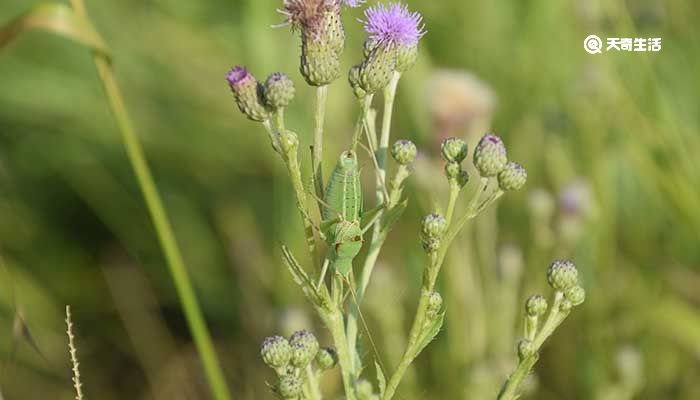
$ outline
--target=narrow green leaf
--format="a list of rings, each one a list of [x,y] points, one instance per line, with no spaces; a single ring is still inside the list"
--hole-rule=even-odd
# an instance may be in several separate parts
[[[381,367],[375,358],[375,366],[377,377],[379,392],[380,398],[383,397],[386,387],[386,379]]]
[[[416,357],[433,341],[440,331],[442,327],[444,320],[445,312],[441,312],[425,329],[423,334],[419,340],[417,349],[414,355]]]
[[[87,19],[77,15],[68,5],[57,3],[43,3],[34,6],[28,11],[6,24],[0,28],[0,49],[4,48],[22,33],[33,30],[43,30],[65,38],[70,39],[88,47],[92,50],[109,57],[109,50],[104,41]]]

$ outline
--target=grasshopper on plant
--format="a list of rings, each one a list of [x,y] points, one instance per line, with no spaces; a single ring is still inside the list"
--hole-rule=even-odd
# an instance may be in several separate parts
[[[357,156],[354,151],[348,150],[341,154],[337,164],[330,177],[324,196],[322,211],[321,234],[329,246],[329,253],[328,260],[332,269],[347,278],[352,269],[352,261],[359,253],[363,244],[363,236],[367,229],[373,225],[383,205],[364,213],[363,208],[363,202]],[[363,228],[362,224],[362,218],[367,222]]]

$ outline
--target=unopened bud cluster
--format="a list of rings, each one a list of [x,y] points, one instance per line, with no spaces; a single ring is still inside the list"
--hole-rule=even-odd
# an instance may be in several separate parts
[[[243,67],[237,66],[229,71],[226,77],[240,111],[253,121],[262,122],[270,118],[271,113],[288,106],[294,98],[295,92],[294,84],[288,76],[282,73],[273,73],[266,80],[264,84],[260,84],[252,74]]]
[[[301,373],[315,360],[317,367],[321,370],[326,370],[334,367],[337,363],[337,355],[332,348],[320,348],[318,341],[313,334],[305,330],[300,330],[292,334],[289,339],[279,336],[272,336],[265,339],[261,347],[261,355],[263,362],[276,371],[279,380],[272,388],[281,399],[297,399],[305,382],[303,377],[307,375]]]
[[[463,140],[455,137],[445,139],[441,144],[441,156],[446,162],[444,170],[449,182],[460,188],[464,187],[469,182],[469,176],[466,170],[463,169],[461,164],[466,158],[468,154],[468,144]]]
[[[421,234],[422,246],[427,253],[434,253],[439,249],[442,238],[446,232],[447,228],[447,223],[444,217],[436,213],[427,215],[423,218],[421,226]]]

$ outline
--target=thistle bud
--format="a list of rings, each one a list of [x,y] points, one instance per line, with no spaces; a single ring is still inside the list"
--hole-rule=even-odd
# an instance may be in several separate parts
[[[299,143],[298,135],[292,131],[286,130],[280,133],[280,145],[283,151],[288,154],[291,153],[296,153]]]
[[[502,171],[498,175],[498,181],[500,189],[506,191],[516,191],[521,189],[525,185],[527,178],[527,171],[520,165],[514,162],[508,162]]]
[[[289,342],[292,350],[291,363],[297,367],[304,367],[309,364],[309,362],[315,358],[319,350],[319,343],[313,334],[305,330],[300,330],[291,335]]]
[[[443,301],[442,297],[437,291],[433,291],[430,295],[428,299],[427,315],[431,319],[435,319],[438,315],[442,307]]]
[[[544,297],[538,294],[534,294],[528,299],[526,303],[526,313],[530,316],[536,317],[537,316],[542,316],[546,311],[548,306],[547,301]]]
[[[418,56],[418,45],[414,46],[401,46],[396,49],[396,62],[395,71],[402,73],[408,71],[416,63]]]
[[[446,219],[440,215],[436,213],[432,213],[434,214],[429,214],[423,218],[422,223],[422,234],[427,238],[439,239],[443,236],[447,228]]]
[[[524,339],[519,341],[518,346],[518,357],[520,361],[522,361],[530,357],[535,354],[535,350],[533,344],[530,340]]]
[[[458,179],[462,171],[462,168],[460,164],[456,162],[448,162],[445,166],[445,173],[447,177],[450,181]]]
[[[273,336],[265,339],[262,344],[261,349],[261,355],[264,362],[270,367],[274,369],[278,369],[286,367],[291,359],[292,351],[290,344],[284,337],[278,336]]]
[[[561,303],[559,309],[561,312],[566,313],[570,312],[570,311],[573,307],[573,306],[572,302],[566,299],[563,299]]]
[[[441,146],[441,155],[444,160],[448,162],[461,163],[467,156],[468,152],[468,148],[467,144],[464,140],[457,138],[451,137],[453,138],[448,138],[442,141]]]
[[[348,75],[348,81],[351,87],[356,98],[361,100],[365,98],[368,93],[361,87],[360,82],[360,67],[362,66],[358,65],[351,68]]]
[[[297,399],[300,394],[301,395],[303,382],[300,378],[292,374],[288,374],[286,375],[280,376],[277,386],[277,391],[280,396],[284,399]]]
[[[462,188],[467,185],[468,181],[469,183],[469,178],[470,178],[468,173],[466,170],[462,170],[457,178],[457,182],[460,188]]]
[[[263,87],[257,81],[254,76],[247,71],[244,67],[238,66],[229,71],[227,75],[227,80],[232,91],[236,102],[241,112],[245,114],[250,119],[254,121],[261,122],[265,121],[269,116],[268,110],[265,107],[263,101]]]
[[[340,59],[333,49],[327,43],[312,39],[306,38],[302,38],[302,50],[300,71],[309,85],[314,86],[324,86],[330,84],[340,76],[341,70]]]
[[[557,260],[551,264],[547,272],[547,279],[551,287],[558,291],[565,292],[569,289],[577,284],[578,280],[578,272],[575,266],[572,262],[565,260]]]
[[[440,241],[447,228],[446,219],[438,214],[430,214],[423,218],[422,222],[421,237],[424,250],[428,253],[434,253],[440,248]]]
[[[390,83],[395,67],[395,58],[389,49],[379,46],[370,52],[369,56],[361,63],[359,72],[360,78],[360,85],[363,90],[370,94],[375,93],[383,89]]]
[[[577,306],[581,304],[585,301],[585,291],[582,286],[575,285],[567,290],[565,293],[565,298],[572,303],[573,306]]]
[[[331,348],[325,347],[320,349],[316,357],[316,361],[322,370],[327,370],[332,368],[336,365],[338,361],[338,357],[336,351]]]
[[[498,136],[491,134],[486,134],[477,145],[474,151],[473,162],[482,177],[493,177],[503,170],[507,162],[507,156],[505,147],[502,141]]]
[[[293,81],[285,74],[281,73],[274,73],[268,77],[264,85],[264,96],[266,105],[274,110],[287,107],[293,99],[295,94],[295,89]]]
[[[395,142],[391,149],[391,154],[395,161],[401,165],[407,165],[411,164],[415,160],[417,153],[417,149],[414,143],[408,140],[403,139]]]

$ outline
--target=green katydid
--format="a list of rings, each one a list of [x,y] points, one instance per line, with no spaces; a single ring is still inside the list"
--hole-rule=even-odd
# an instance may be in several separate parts
[[[326,189],[323,202],[321,230],[324,238],[330,247],[328,260],[332,268],[345,277],[351,272],[353,259],[359,254],[363,244],[363,235],[366,231],[376,220],[382,205],[363,214],[363,202],[357,156],[354,151],[349,150],[342,153],[335,168],[330,176]],[[368,222],[363,229],[361,222],[362,217]]]

